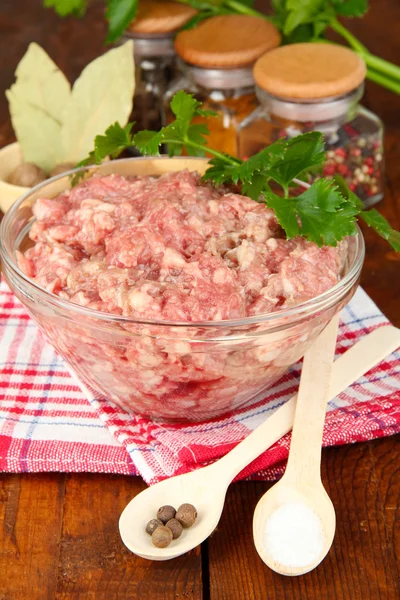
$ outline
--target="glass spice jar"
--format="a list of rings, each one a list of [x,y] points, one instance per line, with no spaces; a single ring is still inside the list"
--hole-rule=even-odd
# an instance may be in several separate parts
[[[361,58],[349,49],[328,44],[302,43],[278,48],[260,58],[252,71],[257,85],[256,91],[260,104],[241,124],[238,130],[239,157],[246,158],[256,153],[279,138],[290,138],[311,131],[321,131],[324,135],[328,159],[322,171],[323,177],[332,178],[337,174],[344,178],[352,191],[356,193],[368,208],[383,198],[383,124],[377,116],[359,104],[363,94],[363,83],[365,76],[365,65]],[[320,176],[316,174],[310,181]]]
[[[176,77],[178,73],[174,39],[176,32],[197,13],[192,7],[167,0],[140,0],[138,15],[122,37],[121,42],[134,39],[135,77],[136,82],[135,86],[134,107],[130,120],[135,122],[134,131],[145,129],[159,129],[161,125],[162,99],[170,81]]]
[[[202,103],[205,110],[210,110],[216,113],[216,117],[208,118],[197,117],[194,122],[207,124],[210,134],[207,138],[210,147],[237,156],[237,129],[241,121],[255,109],[257,105],[252,68],[257,58],[267,51],[279,45],[281,36],[273,24],[261,18],[243,15],[225,15],[209,18],[193,29],[179,32],[175,41],[175,48],[180,60],[181,75],[171,84],[164,98],[164,125],[172,121],[174,117],[169,107],[172,96],[178,91],[182,90],[191,93]]]

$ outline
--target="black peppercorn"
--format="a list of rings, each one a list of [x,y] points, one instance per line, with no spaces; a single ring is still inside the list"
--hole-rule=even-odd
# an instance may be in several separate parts
[[[175,539],[179,538],[182,532],[182,526],[180,522],[175,518],[172,519],[171,519],[166,523],[166,527],[167,527],[171,530],[173,535],[173,539]]]
[[[177,511],[175,517],[181,524],[185,528],[191,527],[195,521],[197,516],[197,512],[195,507],[191,504],[185,503],[180,506]]]
[[[152,534],[152,539],[153,545],[159,548],[163,548],[167,547],[172,542],[173,536],[171,529],[163,525],[156,528]]]
[[[165,524],[171,519],[175,518],[176,511],[174,507],[169,505],[166,505],[159,508],[157,514],[157,519],[161,520],[163,524]]]
[[[146,526],[146,531],[150,536],[155,530],[155,529],[163,525],[163,522],[159,519],[153,519],[149,521]]]

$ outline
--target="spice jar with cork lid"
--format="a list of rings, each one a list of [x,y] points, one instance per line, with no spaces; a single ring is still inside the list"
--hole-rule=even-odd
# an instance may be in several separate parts
[[[134,39],[135,76],[136,82],[133,112],[131,118],[135,123],[135,130],[150,129],[159,129],[161,125],[162,99],[169,83],[177,74],[176,53],[174,47],[174,39],[176,32],[198,12],[192,7],[168,0],[140,0],[138,14],[135,20],[126,31],[121,40],[123,42],[129,39]]]
[[[257,95],[261,105],[242,122],[238,130],[238,140],[239,156],[243,158],[253,155],[277,139],[284,137],[289,138],[311,131],[321,131],[324,135],[327,153],[327,160],[322,174],[329,178],[337,174],[343,177],[351,188],[363,201],[367,208],[382,199],[383,193],[383,124],[377,116],[358,104],[363,94],[363,86],[366,70],[363,60],[351,50],[340,46],[322,43],[300,43],[281,47],[273,50],[258,59],[253,70]]]
[[[237,126],[257,105],[252,69],[255,62],[262,54],[279,45],[281,36],[273,24],[262,18],[244,15],[221,15],[203,21],[195,28],[178,33],[175,42],[175,48],[180,60],[182,75],[172,83],[164,98],[165,122],[171,122],[172,116],[169,107],[170,100],[177,91],[182,90],[191,93],[202,103],[204,109],[214,111],[217,116],[206,119],[198,117],[197,123],[206,123],[210,131],[208,142],[214,149],[237,155]]]

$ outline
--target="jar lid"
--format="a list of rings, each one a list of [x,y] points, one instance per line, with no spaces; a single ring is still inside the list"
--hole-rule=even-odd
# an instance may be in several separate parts
[[[259,58],[256,63],[253,70],[254,79],[259,87],[275,96],[288,99],[303,99],[308,100],[333,97],[343,95],[357,88],[365,80],[366,70],[365,62],[355,53],[346,47],[325,43],[298,43],[277,48]]]
[[[251,64],[265,52],[279,45],[280,41],[280,35],[276,27],[264,18],[244,15],[223,15],[210,18],[200,23],[196,28],[180,32],[177,36],[175,42],[175,48],[179,56],[187,63],[206,68],[235,68]]]
[[[145,35],[164,34],[174,32],[178,30],[191,18],[198,13],[193,7],[168,0],[140,0],[138,13],[136,18],[130,25],[127,30],[138,35]]]

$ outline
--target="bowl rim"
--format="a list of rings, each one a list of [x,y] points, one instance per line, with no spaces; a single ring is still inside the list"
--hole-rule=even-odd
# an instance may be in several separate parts
[[[17,277],[36,290],[45,302],[79,315],[100,320],[109,324],[114,323],[132,325],[137,324],[141,325],[162,326],[182,328],[210,328],[233,327],[250,325],[273,324],[286,319],[297,320],[333,305],[338,302],[359,278],[365,255],[365,243],[360,227],[356,224],[357,234],[351,237],[356,240],[355,256],[347,274],[333,286],[321,294],[290,308],[243,318],[213,321],[171,321],[133,318],[120,315],[115,315],[76,304],[62,298],[42,287],[22,272],[16,261],[6,247],[4,242],[5,232],[13,215],[25,200],[45,186],[62,178],[81,172],[85,173],[92,169],[99,169],[100,165],[91,165],[73,169],[46,180],[31,188],[18,199],[14,203],[5,214],[0,225],[0,258]],[[111,163],[116,163],[152,160],[171,160],[168,155],[147,157],[133,157],[114,160]],[[199,161],[201,157],[186,157],[173,157],[179,159]],[[310,187],[300,181],[305,187]]]

